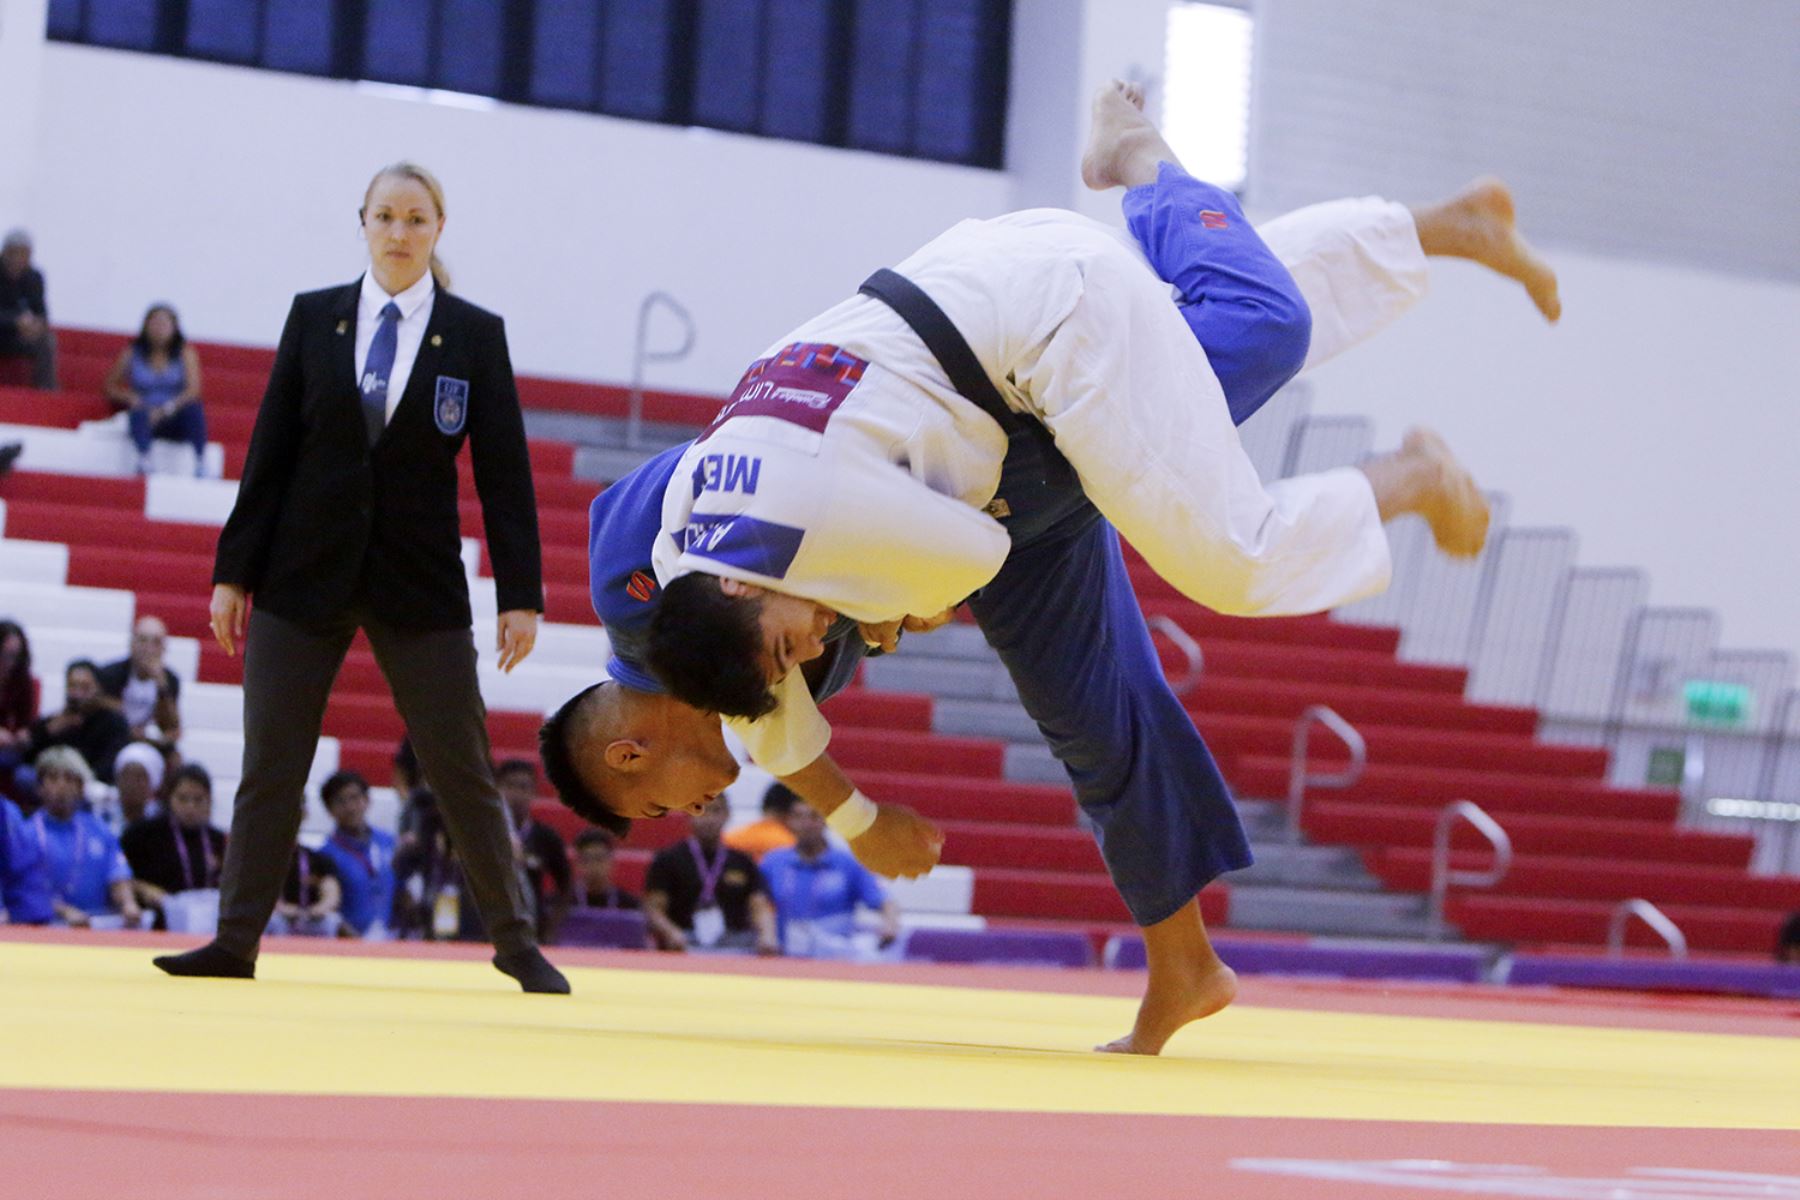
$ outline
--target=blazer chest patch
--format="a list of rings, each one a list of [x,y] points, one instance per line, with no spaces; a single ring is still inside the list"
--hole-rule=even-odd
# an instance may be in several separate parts
[[[446,435],[460,434],[467,422],[469,385],[467,381],[439,375],[436,380],[434,415],[436,425],[440,432]]]

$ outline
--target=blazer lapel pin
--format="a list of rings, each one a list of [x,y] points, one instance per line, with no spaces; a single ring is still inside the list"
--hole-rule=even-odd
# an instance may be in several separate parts
[[[343,335],[347,333],[348,325],[348,321],[341,320],[337,323],[335,331],[337,335]]]
[[[443,342],[442,335],[434,334],[430,339],[430,344],[435,348],[441,347]]]

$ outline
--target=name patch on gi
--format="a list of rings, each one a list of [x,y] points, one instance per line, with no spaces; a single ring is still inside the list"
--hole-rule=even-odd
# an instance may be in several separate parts
[[[833,345],[797,342],[751,365],[728,401],[699,440],[703,441],[733,417],[766,416],[789,422],[822,434],[833,414],[864,376],[868,363]]]
[[[453,436],[461,432],[465,426],[468,409],[469,385],[467,381],[439,375],[436,380],[434,415],[436,425],[442,434]]]
[[[680,547],[683,552],[774,579],[784,578],[799,549],[804,533],[802,529],[739,514],[717,515],[694,514],[681,534]]]

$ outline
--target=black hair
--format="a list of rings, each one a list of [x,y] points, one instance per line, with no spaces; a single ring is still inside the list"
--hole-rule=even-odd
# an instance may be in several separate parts
[[[95,662],[86,658],[78,658],[69,661],[65,668],[65,680],[70,673],[83,668],[98,678],[99,669]]]
[[[33,688],[30,641],[22,625],[10,619],[0,620],[0,644],[16,633],[21,643],[20,656],[6,676],[0,678],[0,718],[23,717],[26,724],[35,713],[36,692]]]
[[[179,785],[184,782],[194,782],[204,789],[209,799],[212,795],[213,786],[211,776],[205,767],[198,763],[186,763],[181,767],[166,781],[165,788],[167,794],[172,796]]]
[[[397,747],[391,763],[405,778],[409,789],[416,789],[421,785],[422,779],[416,754],[410,742],[410,737],[403,737]]]
[[[524,758],[511,758],[501,762],[495,767],[494,774],[496,779],[506,775],[522,772],[531,775],[535,787],[538,776],[538,768],[536,763]]]
[[[618,843],[618,838],[608,830],[596,827],[583,830],[575,839],[575,847],[578,852],[592,845],[603,845],[610,851],[616,850]]]
[[[1800,947],[1800,909],[1788,916],[1781,930],[1777,943],[1777,954],[1778,958],[1784,955],[1791,948]]]
[[[339,792],[352,785],[359,787],[367,794],[369,789],[368,781],[358,771],[343,769],[334,773],[325,780],[320,789],[321,799],[328,809]]]
[[[777,781],[771,783],[763,795],[761,805],[762,811],[785,817],[799,800],[798,795],[785,785]]]
[[[561,802],[580,817],[623,840],[630,831],[631,820],[615,812],[585,784],[575,766],[568,744],[568,726],[574,713],[590,695],[603,685],[603,681],[580,691],[544,722],[539,731],[539,749],[545,775]]]
[[[175,328],[168,349],[171,358],[179,357],[182,353],[186,343],[181,329],[179,316],[171,304],[159,302],[150,306],[146,312],[139,333],[133,342],[134,350],[141,356],[147,358],[152,351],[148,331],[148,325],[151,317],[158,312],[166,312]]]
[[[649,668],[677,699],[702,710],[748,719],[763,717],[777,708],[777,700],[764,674],[759,599],[726,596],[715,577],[695,572],[675,579],[663,587],[649,630],[646,655]]]

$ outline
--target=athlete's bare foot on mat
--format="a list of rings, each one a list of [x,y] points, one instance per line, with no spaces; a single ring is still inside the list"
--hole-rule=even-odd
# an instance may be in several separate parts
[[[1155,1056],[1159,1054],[1169,1039],[1185,1025],[1212,1015],[1228,1006],[1236,998],[1238,987],[1236,973],[1215,958],[1210,966],[1185,979],[1153,978],[1144,997],[1132,1033],[1096,1048],[1100,1052]]]
[[[1083,182],[1093,190],[1104,190],[1116,186],[1135,187],[1154,182],[1161,161],[1177,162],[1176,156],[1143,112],[1145,98],[1140,86],[1115,79],[1100,89],[1093,102],[1092,123],[1081,166]]]
[[[1513,198],[1506,184],[1495,177],[1483,177],[1442,203],[1412,209],[1421,245],[1426,254],[1470,259],[1520,283],[1547,320],[1555,322],[1562,312],[1556,275],[1516,230]]]

